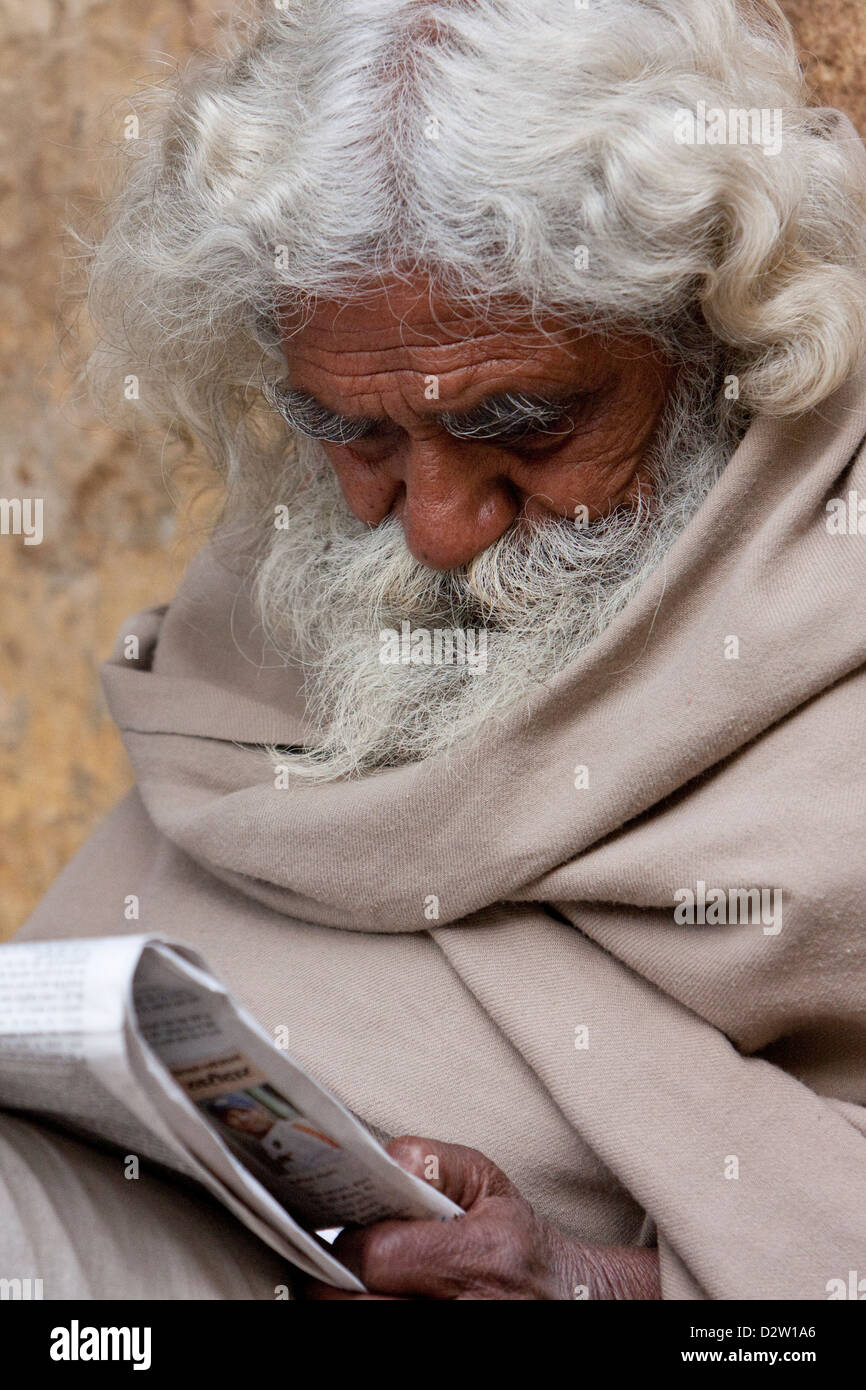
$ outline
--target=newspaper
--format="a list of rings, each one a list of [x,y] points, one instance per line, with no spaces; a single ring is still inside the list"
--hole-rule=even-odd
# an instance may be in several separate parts
[[[201,1183],[253,1232],[301,1270],[339,1288],[363,1292],[364,1284],[331,1253],[327,1234],[346,1225],[364,1225],[386,1218],[452,1219],[462,1210],[428,1183],[403,1171],[349,1111],[271,1039],[190,949],[158,937],[143,935],[0,945],[0,1107],[36,1113],[134,1155],[159,1162]]]

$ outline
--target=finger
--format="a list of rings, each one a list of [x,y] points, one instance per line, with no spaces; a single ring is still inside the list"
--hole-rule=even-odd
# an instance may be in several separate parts
[[[369,1291],[429,1299],[453,1299],[475,1287],[502,1284],[503,1288],[512,1282],[513,1242],[508,1239],[514,1207],[513,1199],[488,1198],[471,1213],[455,1221],[399,1220],[381,1222],[371,1227],[342,1232],[333,1246],[333,1254],[357,1275]]]
[[[491,1160],[477,1150],[458,1144],[452,1144],[417,1136],[399,1136],[386,1145],[388,1153],[403,1168],[426,1181],[466,1210],[470,1209],[474,1203],[488,1196],[518,1196],[517,1190],[502,1170]]]

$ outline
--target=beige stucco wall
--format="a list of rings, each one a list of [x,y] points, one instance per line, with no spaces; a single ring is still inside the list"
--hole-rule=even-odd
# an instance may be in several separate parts
[[[4,385],[0,423],[0,496],[43,496],[46,538],[41,546],[24,546],[20,537],[0,537],[0,938],[14,929],[130,780],[125,756],[104,710],[95,671],[123,617],[139,607],[170,598],[201,523],[201,511],[180,521],[162,478],[163,459],[157,441],[134,447],[97,422],[75,398],[56,329],[60,255],[59,233],[70,199],[84,212],[97,190],[101,141],[117,139],[130,108],[126,100],[160,64],[160,55],[181,56],[209,42],[231,4],[185,0],[4,0],[0,23],[0,96],[4,113],[0,165],[0,377]],[[859,74],[866,63],[866,0],[788,0],[812,79],[823,100],[844,106],[866,131],[866,100]]]

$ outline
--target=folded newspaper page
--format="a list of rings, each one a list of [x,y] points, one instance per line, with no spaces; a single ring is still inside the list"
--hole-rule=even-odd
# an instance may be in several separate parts
[[[365,1291],[362,1283],[334,1257],[319,1231],[391,1218],[451,1219],[462,1210],[432,1186],[402,1170],[345,1107],[272,1041],[251,1015],[232,998],[193,950],[157,937],[141,936],[15,943],[0,945],[0,1107],[40,1114],[133,1155],[160,1162],[201,1183],[260,1238],[303,1271],[343,1289]]]

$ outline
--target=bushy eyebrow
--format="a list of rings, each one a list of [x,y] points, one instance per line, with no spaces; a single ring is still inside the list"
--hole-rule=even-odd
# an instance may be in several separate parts
[[[450,433],[459,439],[483,439],[506,438],[512,441],[528,434],[554,432],[553,427],[562,422],[569,409],[583,403],[587,392],[572,392],[560,395],[533,396],[518,392],[507,392],[488,397],[470,410],[462,413],[444,411],[435,416]],[[338,444],[349,444],[371,433],[384,422],[371,417],[349,417],[330,411],[309,393],[267,382],[263,391],[269,402],[293,429],[311,437]]]
[[[516,438],[526,434],[552,432],[554,426],[561,423],[569,408],[578,405],[586,393],[573,392],[559,397],[539,396],[508,392],[487,398],[467,412],[458,414],[445,411],[437,417],[449,432],[456,437],[464,439]]]
[[[282,416],[292,429],[311,437],[339,444],[348,444],[371,432],[380,422],[366,418],[354,418],[342,416],[330,411],[312,396],[294,389],[281,386],[277,383],[267,382],[263,388],[263,394],[270,405]]]

